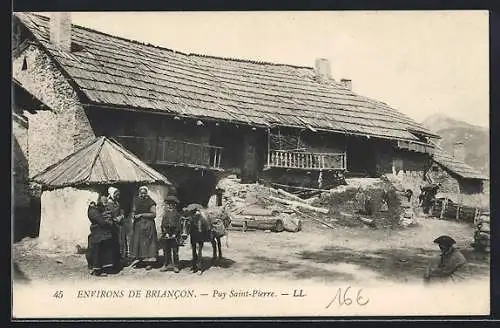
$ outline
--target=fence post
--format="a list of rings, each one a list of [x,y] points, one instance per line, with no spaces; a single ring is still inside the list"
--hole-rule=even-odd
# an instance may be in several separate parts
[[[478,221],[479,217],[479,208],[476,208],[475,210],[473,222],[474,222],[475,225],[477,221]]]
[[[444,199],[442,203],[442,206],[440,215],[440,219],[443,219],[445,211],[447,206],[448,200],[446,199]]]
[[[456,220],[459,220],[460,204],[457,204],[457,207]]]

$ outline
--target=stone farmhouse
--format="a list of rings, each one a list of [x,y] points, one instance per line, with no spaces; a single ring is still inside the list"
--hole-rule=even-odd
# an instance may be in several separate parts
[[[327,59],[317,59],[312,67],[307,67],[215,57],[186,53],[121,38],[72,24],[70,13],[54,13],[50,18],[30,13],[15,13],[13,17],[13,77],[18,85],[46,108],[24,119],[23,127],[31,132],[25,146],[29,155],[28,174],[30,178],[81,148],[97,137],[105,137],[118,143],[171,181],[182,204],[194,202],[206,204],[219,179],[228,174],[237,174],[244,183],[265,180],[286,185],[319,188],[332,186],[343,177],[354,176],[374,177],[388,175],[403,181],[424,181],[426,173],[432,165],[436,146],[430,141],[439,137],[413,120],[384,103],[354,93],[350,79],[333,79]]]

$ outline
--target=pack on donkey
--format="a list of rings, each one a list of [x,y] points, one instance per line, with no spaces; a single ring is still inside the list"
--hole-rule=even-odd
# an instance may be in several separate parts
[[[182,220],[182,230],[181,239],[186,240],[189,234],[192,251],[192,271],[202,273],[204,270],[202,263],[202,257],[203,243],[208,242],[212,243],[213,253],[212,263],[216,264],[218,259],[222,259],[221,240],[222,237],[228,235],[227,227],[231,224],[231,220],[226,210],[226,206],[208,210],[197,204],[191,204],[183,209],[184,213]]]

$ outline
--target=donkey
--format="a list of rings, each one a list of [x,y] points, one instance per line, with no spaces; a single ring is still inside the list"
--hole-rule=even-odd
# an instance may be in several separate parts
[[[202,265],[202,252],[204,243],[209,241],[212,245],[213,253],[212,263],[215,264],[217,260],[222,258],[221,241],[221,237],[227,234],[226,228],[230,225],[231,221],[230,217],[226,214],[224,210],[221,212],[224,214],[222,219],[223,229],[214,229],[214,225],[212,222],[216,221],[217,218],[208,217],[205,212],[197,208],[192,215],[182,218],[182,228],[181,239],[186,240],[189,234],[192,251],[192,270],[195,274],[198,270],[200,274],[204,271]]]

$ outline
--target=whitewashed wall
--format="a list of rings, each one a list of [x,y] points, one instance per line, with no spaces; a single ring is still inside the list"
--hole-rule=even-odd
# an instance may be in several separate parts
[[[155,219],[156,226],[158,235],[159,236],[161,232],[161,222],[165,209],[164,200],[168,193],[168,189],[166,186],[160,185],[150,185],[149,187],[148,185],[149,193],[150,197],[156,202],[156,211],[157,215]]]
[[[52,191],[44,191],[41,196],[41,218],[39,240],[39,247],[47,249],[57,249],[61,251],[75,252],[77,244],[83,247],[87,247],[87,239],[90,232],[90,222],[87,215],[88,204],[92,201],[96,201],[98,197],[98,192],[78,189],[68,187]]]

